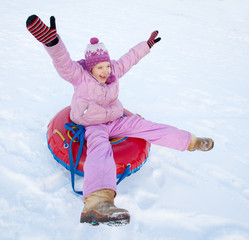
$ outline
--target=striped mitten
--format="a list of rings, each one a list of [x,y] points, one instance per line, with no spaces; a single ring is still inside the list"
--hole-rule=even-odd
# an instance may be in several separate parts
[[[158,31],[157,30],[153,32],[152,33],[150,37],[147,42],[147,43],[150,48],[156,43],[160,41],[162,39],[160,37],[156,38],[158,34]]]
[[[52,15],[50,18],[50,28],[44,24],[38,16],[34,15],[33,15],[29,17],[26,22],[26,26],[27,28],[34,37],[40,42],[47,45],[48,46],[52,46],[58,43],[57,32],[56,30],[55,19]]]

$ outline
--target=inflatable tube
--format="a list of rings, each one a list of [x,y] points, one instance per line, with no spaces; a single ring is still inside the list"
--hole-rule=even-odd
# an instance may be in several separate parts
[[[134,138],[128,138],[124,137],[124,138],[110,140],[112,145],[115,163],[116,163],[117,175],[118,178],[128,169],[127,177],[141,168],[146,161],[148,157],[150,146],[151,144],[146,141],[142,139]],[[73,135],[65,128],[65,124],[71,122],[70,117],[70,105],[60,111],[50,122],[48,125],[47,134],[47,138],[48,146],[55,159],[66,168],[70,171],[69,148],[69,144]],[[79,175],[84,176],[84,164],[86,157],[86,141],[84,141],[83,149],[81,157],[75,173]],[[76,159],[80,144],[76,142],[72,142],[72,153],[75,165],[75,159]]]

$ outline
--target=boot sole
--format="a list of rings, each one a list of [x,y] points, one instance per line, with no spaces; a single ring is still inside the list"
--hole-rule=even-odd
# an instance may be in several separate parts
[[[110,226],[122,226],[130,223],[130,215],[125,213],[114,216],[101,215],[96,212],[92,211],[89,213],[85,213],[87,214],[82,213],[81,216],[80,223],[87,223],[93,226],[97,226],[100,224],[104,224]]]
[[[214,141],[212,139],[212,145],[210,146],[211,147],[204,151],[209,151],[213,149],[214,147]]]

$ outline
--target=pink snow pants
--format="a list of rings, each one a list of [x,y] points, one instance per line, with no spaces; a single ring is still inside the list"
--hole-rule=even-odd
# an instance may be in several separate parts
[[[188,131],[180,130],[171,126],[163,124],[154,123],[144,119],[136,115],[132,115],[132,116],[121,118],[109,123],[90,126],[85,127],[86,131],[85,134],[85,138],[87,142],[87,155],[84,167],[84,173],[83,198],[87,197],[91,193],[101,189],[111,189],[117,192],[116,179],[116,167],[109,138],[130,137],[142,138],[151,143],[182,151],[186,150],[191,140],[191,135]]]

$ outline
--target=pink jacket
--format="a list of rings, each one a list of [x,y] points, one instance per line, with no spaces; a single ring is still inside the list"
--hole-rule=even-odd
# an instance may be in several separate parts
[[[61,77],[72,84],[74,88],[74,92],[71,104],[71,108],[70,117],[73,122],[86,126],[110,122],[115,120],[122,116],[124,110],[122,104],[118,99],[119,91],[119,84],[118,79],[131,69],[131,67],[139,62],[139,60],[149,53],[150,49],[146,41],[140,43],[134,47],[126,54],[117,61],[111,61],[111,79],[105,84],[101,84],[86,70],[84,68],[80,62],[72,61],[66,48],[60,37],[58,35],[59,43],[52,47],[48,47],[44,46],[50,56],[57,71]]]

